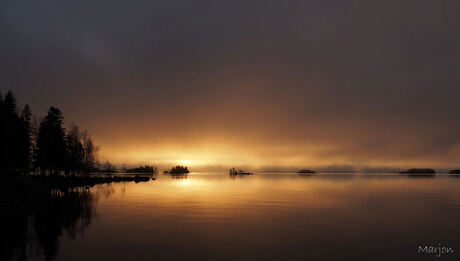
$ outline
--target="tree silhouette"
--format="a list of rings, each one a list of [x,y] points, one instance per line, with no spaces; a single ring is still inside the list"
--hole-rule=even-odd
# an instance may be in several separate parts
[[[82,165],[84,154],[83,145],[81,141],[81,135],[78,126],[72,124],[70,130],[67,134],[66,139],[67,159],[66,172],[72,172],[73,174],[82,172],[83,168],[83,163]]]
[[[144,165],[146,166],[141,166],[134,168],[130,168],[125,170],[126,173],[156,173],[158,172],[158,168],[154,165],[150,166],[148,165]]]
[[[21,131],[19,134],[21,136],[19,140],[19,151],[20,149],[19,164],[23,173],[28,173],[30,169],[31,165],[32,153],[31,149],[32,139],[32,113],[30,107],[26,104],[23,110],[20,118],[21,122]]]
[[[0,173],[2,174],[6,173],[7,169],[7,149],[8,151],[7,144],[8,146],[6,137],[7,129],[8,125],[6,119],[6,108],[2,94],[0,92],[0,136],[1,140],[0,145]]]
[[[82,135],[83,151],[83,163],[84,171],[87,173],[96,170],[96,165],[97,163],[96,156],[98,149],[93,142],[91,138],[91,137],[87,131],[84,131]]]
[[[116,167],[108,161],[106,161],[106,162],[100,165],[98,169],[100,173],[116,173],[118,172]]]
[[[65,166],[66,154],[65,131],[63,127],[63,116],[61,111],[54,107],[50,107],[46,116],[41,120],[38,136],[37,145],[38,150],[37,161],[43,174],[48,170],[50,174],[58,174]]]
[[[57,107],[50,107],[45,117],[42,118],[39,124],[33,115],[29,105],[25,105],[19,116],[17,109],[17,103],[13,93],[9,91],[3,97],[0,92],[0,175],[19,173],[27,174],[38,169],[43,173],[58,174],[63,171],[67,174],[86,173],[96,170],[98,148],[94,143],[87,131],[80,132],[78,126],[72,124],[68,133],[63,126],[63,114]]]
[[[24,130],[22,122],[17,112],[17,104],[14,95],[9,90],[3,99],[0,95],[0,121],[1,123],[0,132],[2,140],[0,147],[0,171],[3,173],[15,173],[19,171],[24,161],[22,158],[22,144],[27,143],[22,141]]]
[[[187,167],[181,166],[176,166],[171,169],[170,174],[188,174],[190,172]]]

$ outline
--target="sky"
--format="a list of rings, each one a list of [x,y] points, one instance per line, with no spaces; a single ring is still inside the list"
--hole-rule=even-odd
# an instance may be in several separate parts
[[[237,0],[229,1],[194,0],[128,1],[115,0],[44,1],[0,0],[0,91],[12,90],[22,105],[28,103],[36,115],[43,115],[51,104],[63,110],[67,127],[73,122],[89,131],[100,148],[99,157],[117,164],[127,163],[184,164],[200,169],[222,169],[230,166],[269,170],[292,169],[303,167],[327,170],[354,169],[385,169],[415,167],[432,167],[441,168],[460,167],[460,15],[460,2],[439,0],[373,1],[314,0],[266,1]]]

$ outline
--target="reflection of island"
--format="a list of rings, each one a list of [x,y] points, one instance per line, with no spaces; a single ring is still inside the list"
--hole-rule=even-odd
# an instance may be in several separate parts
[[[0,223],[2,226],[2,232],[0,235],[0,260],[26,260],[32,258],[27,256],[29,252],[28,249],[35,248],[42,250],[38,253],[44,256],[44,260],[51,260],[55,258],[59,249],[59,242],[64,234],[74,239],[78,234],[84,234],[90,225],[95,212],[98,195],[91,191],[81,187],[63,190],[54,188],[46,188],[35,182],[30,181],[26,182],[21,179],[0,180],[0,183],[3,188],[1,194],[3,200],[2,205],[2,213],[0,216]]]
[[[401,174],[419,174],[432,175],[436,174],[436,171],[434,169],[426,168],[413,168],[403,171],[398,172]]]
[[[232,175],[252,175],[253,173],[246,171],[242,169],[231,168],[230,170],[229,168],[229,174]]]
[[[308,169],[302,169],[300,170],[296,173],[303,174],[312,174],[316,173],[315,171]]]
[[[172,179],[179,180],[186,179],[190,176],[187,174],[172,174],[168,176]]]

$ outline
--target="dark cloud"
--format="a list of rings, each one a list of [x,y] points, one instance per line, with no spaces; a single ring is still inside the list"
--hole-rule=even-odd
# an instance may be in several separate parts
[[[36,112],[43,113],[48,105],[55,104],[63,109],[69,121],[75,121],[91,130],[103,146],[109,149],[128,143],[154,147],[165,140],[183,144],[196,144],[211,139],[230,142],[251,151],[255,156],[276,158],[278,154],[299,163],[309,158],[329,157],[333,164],[399,164],[426,161],[438,165],[459,164],[460,113],[458,109],[460,54],[460,4],[453,1],[273,1],[110,1],[49,1],[45,2],[4,0],[0,2],[0,67],[0,88],[14,90],[23,102],[30,103]]]

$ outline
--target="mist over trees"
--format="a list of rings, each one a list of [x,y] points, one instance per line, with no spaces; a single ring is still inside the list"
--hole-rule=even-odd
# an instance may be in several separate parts
[[[97,153],[98,149],[87,131],[81,131],[77,125],[72,124],[68,132],[64,126],[64,117],[62,112],[56,107],[50,107],[45,116],[38,121],[32,115],[31,109],[27,104],[19,113],[17,107],[17,102],[12,92],[8,91],[4,96],[0,93],[0,174],[22,173],[25,174],[32,172],[37,172],[43,174],[65,174],[88,173],[96,170],[97,162]]]

